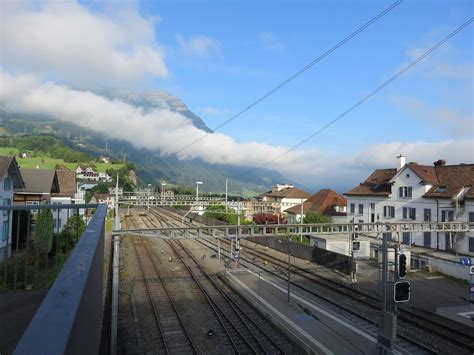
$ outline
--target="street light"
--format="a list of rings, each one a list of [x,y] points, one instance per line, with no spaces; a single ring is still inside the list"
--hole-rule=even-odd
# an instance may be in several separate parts
[[[164,189],[167,184],[163,182],[161,182],[161,193],[162,197],[161,199],[163,204],[164,196],[165,198]]]
[[[200,181],[196,181],[196,203],[198,202],[199,186],[200,185],[201,185],[204,183]]]

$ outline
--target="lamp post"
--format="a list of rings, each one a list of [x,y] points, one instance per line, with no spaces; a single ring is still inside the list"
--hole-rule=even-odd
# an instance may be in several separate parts
[[[196,203],[198,202],[199,186],[200,185],[201,185],[204,183],[200,181],[196,181]]]
[[[164,190],[166,185],[167,185],[166,183],[162,182],[161,183],[161,196],[162,204],[163,204],[165,196]]]
[[[196,209],[197,213],[196,211],[197,214],[199,210],[198,203],[199,189],[199,185],[201,185],[204,183],[200,181],[196,181]]]

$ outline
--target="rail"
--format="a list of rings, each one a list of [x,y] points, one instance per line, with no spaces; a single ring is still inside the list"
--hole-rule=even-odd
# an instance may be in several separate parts
[[[106,205],[99,204],[92,218],[38,310],[26,330],[16,348],[14,354],[93,354],[99,351],[102,324],[103,304],[103,273],[105,220],[107,212]]]

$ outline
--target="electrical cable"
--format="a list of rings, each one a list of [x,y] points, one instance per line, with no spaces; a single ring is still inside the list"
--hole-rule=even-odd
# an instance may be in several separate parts
[[[446,42],[473,22],[474,18],[471,18],[463,24],[429,49],[413,61],[407,65],[386,81],[354,104],[342,113],[319,129],[308,136],[281,154],[259,166],[237,176],[240,177],[245,176],[265,167],[291,152],[316,136],[334,124],[355,109],[361,105],[398,78],[411,69]]]
[[[305,72],[349,41],[389,12],[402,3],[402,0],[397,0],[397,1],[381,12],[366,23],[354,31],[349,35],[325,52],[308,64],[296,72],[276,86],[267,92],[262,96],[231,117],[212,129],[212,132],[207,132],[199,138],[186,145],[170,155],[171,156],[178,154],[195,144],[234,120],[267,98],[299,76]]]

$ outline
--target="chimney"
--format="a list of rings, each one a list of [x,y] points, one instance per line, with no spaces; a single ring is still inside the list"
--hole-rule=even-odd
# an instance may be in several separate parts
[[[399,163],[398,165],[398,169],[396,170],[399,170],[404,167],[405,163],[406,165],[406,160],[405,155],[404,157],[401,153],[397,158]]]
[[[435,167],[442,166],[446,165],[446,161],[442,159],[440,159],[436,161],[435,160],[434,165]]]

